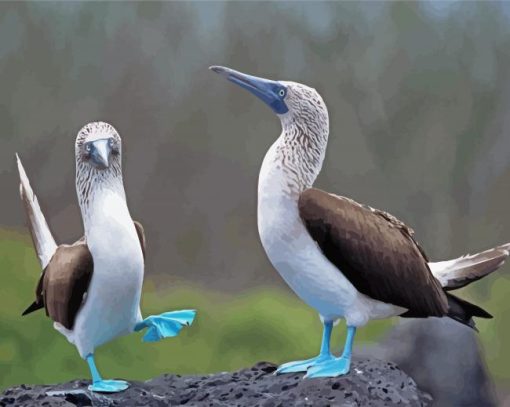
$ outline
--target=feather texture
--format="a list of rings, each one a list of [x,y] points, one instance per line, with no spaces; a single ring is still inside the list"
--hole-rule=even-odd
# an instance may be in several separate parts
[[[452,260],[437,262],[430,262],[429,266],[432,272],[446,290],[453,290],[461,288],[484,277],[500,268],[504,263],[510,253],[510,243],[505,244],[476,254],[468,254]]]
[[[421,317],[447,315],[448,303],[446,296],[439,283],[429,270],[426,258],[413,237],[412,230],[389,214],[361,205],[350,199],[338,196],[316,189],[308,189],[301,194],[299,201],[299,211],[308,231],[317,243],[326,257],[341,270],[357,290],[373,299],[408,309],[406,316]]]
[[[20,195],[23,202],[28,220],[28,225],[40,264],[43,269],[46,267],[56,250],[57,246],[47,223],[39,205],[37,198],[32,189],[18,154],[16,154],[17,163],[20,179]]]

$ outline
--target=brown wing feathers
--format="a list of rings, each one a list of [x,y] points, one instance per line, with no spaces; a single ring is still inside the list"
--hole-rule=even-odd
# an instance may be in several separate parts
[[[424,253],[414,240],[412,230],[387,213],[363,206],[347,198],[332,195],[316,189],[309,189],[302,193],[299,200],[300,215],[313,239],[317,242],[325,256],[350,280],[357,290],[371,298],[408,309],[406,316],[418,317],[443,316],[448,312],[448,300],[440,284],[430,272]]]
[[[59,246],[40,277],[36,290],[36,300],[21,314],[24,315],[45,307],[46,313],[53,321],[58,322],[68,329],[72,329],[77,314],[81,306],[93,273],[93,258],[83,237],[73,245],[63,245]],[[142,225],[135,221],[135,226],[144,256],[146,247],[145,237]]]
[[[50,317],[53,321],[58,322],[68,329],[72,329],[76,315],[81,305],[89,284],[93,271],[93,262],[91,254],[85,242],[81,240],[72,245],[63,245],[59,246],[41,276],[36,289],[36,301],[22,314],[25,315],[36,310],[44,307],[46,311],[46,315]]]
[[[146,238],[144,233],[144,229],[141,223],[137,221],[134,221],[135,228],[140,242],[143,255],[143,256],[145,260],[146,254]]]
[[[76,315],[82,303],[84,296],[87,291],[93,271],[93,260],[90,251],[85,243],[80,243],[70,246],[60,246],[54,256],[44,273],[43,280],[43,290],[42,294],[44,301],[47,315],[51,317],[54,321],[58,322],[68,329],[72,329]]]

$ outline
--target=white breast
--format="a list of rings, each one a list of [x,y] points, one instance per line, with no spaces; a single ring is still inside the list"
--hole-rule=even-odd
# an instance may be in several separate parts
[[[139,305],[143,280],[144,266],[143,254],[137,234],[123,195],[110,191],[102,191],[96,195],[84,220],[85,224],[87,243],[92,254],[94,265],[94,270],[86,300],[77,317],[73,331],[73,340],[83,357],[92,352],[94,348],[118,336],[132,332],[134,326],[140,318]]]
[[[359,326],[374,318],[383,318],[398,312],[393,306],[372,300],[357,291],[336,266],[327,259],[309,234],[299,216],[297,201],[299,197],[299,191],[292,191],[292,183],[288,180],[289,172],[284,170],[277,155],[278,141],[269,150],[264,160],[259,177],[258,196],[258,228],[262,244],[271,263],[287,283],[300,298],[318,311],[323,318],[333,320],[344,317],[350,325]]]

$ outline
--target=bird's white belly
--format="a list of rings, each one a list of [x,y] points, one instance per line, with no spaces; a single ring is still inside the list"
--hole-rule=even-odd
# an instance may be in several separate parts
[[[358,292],[349,280],[325,257],[315,241],[310,236],[299,216],[296,202],[292,202],[286,199],[279,200],[272,197],[269,203],[259,199],[258,218],[259,232],[262,244],[272,264],[287,283],[300,298],[309,305],[317,310],[325,320],[334,320],[345,317],[347,324],[354,326],[362,326],[371,319],[385,318],[403,313],[401,308],[374,300]]]
[[[94,271],[84,304],[77,315],[70,340],[76,345],[81,356],[85,357],[97,347],[115,338],[132,332],[136,323],[140,320],[139,306],[143,281],[144,261],[140,243],[133,223],[126,208],[119,207],[115,212],[108,211],[110,216],[100,219],[101,215],[96,218],[92,226],[87,229],[87,243],[92,254],[94,265]]]
[[[404,309],[372,299],[359,292],[340,270],[329,261],[309,234],[299,215],[298,204],[300,192],[311,186],[320,169],[324,157],[325,145],[321,153],[307,155],[305,150],[299,146],[300,141],[307,138],[297,139],[291,136],[304,130],[293,128],[291,119],[289,134],[284,130],[279,138],[268,151],[263,161],[259,176],[258,193],[258,228],[262,243],[270,261],[288,284],[302,300],[317,310],[325,320],[335,320],[343,317],[350,326],[362,326],[371,319],[385,318],[403,313]]]
[[[94,265],[95,270],[84,305],[77,316],[73,332],[76,344],[83,357],[92,352],[95,348],[115,338],[132,332],[137,321],[143,276],[143,265],[137,266],[120,260],[115,265],[105,262],[99,262]]]
[[[266,214],[259,212],[259,231],[262,244],[270,261],[286,282],[301,299],[314,308],[325,318],[336,319],[343,316],[346,308],[356,300],[356,290],[352,285],[322,254],[314,241],[310,238],[303,225],[290,221],[290,217],[273,208],[272,213]]]

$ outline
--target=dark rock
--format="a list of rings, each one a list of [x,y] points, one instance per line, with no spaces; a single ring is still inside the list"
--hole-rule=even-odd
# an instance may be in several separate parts
[[[360,349],[354,353],[369,357],[376,357],[391,361],[395,363],[415,380],[420,389],[429,393],[433,397],[435,406],[456,406],[491,407],[496,406],[494,387],[486,368],[475,331],[448,318],[429,318],[420,320],[403,320],[395,327],[389,333],[385,338],[376,345],[365,349]]]
[[[275,407],[300,406],[423,406],[430,405],[431,397],[419,390],[413,380],[393,364],[371,359],[373,360],[355,360],[348,375],[338,378],[301,380],[304,374],[274,375],[275,365],[265,362],[261,362],[252,367],[232,373],[225,372],[203,376],[182,376],[166,374],[145,382],[131,382],[131,387],[124,392],[110,395],[93,393],[87,390],[88,381],[78,380],[53,386],[19,386],[8,389],[0,396],[0,406],[62,406],[71,407],[152,406],[157,407],[182,405],[193,406],[246,406]]]

